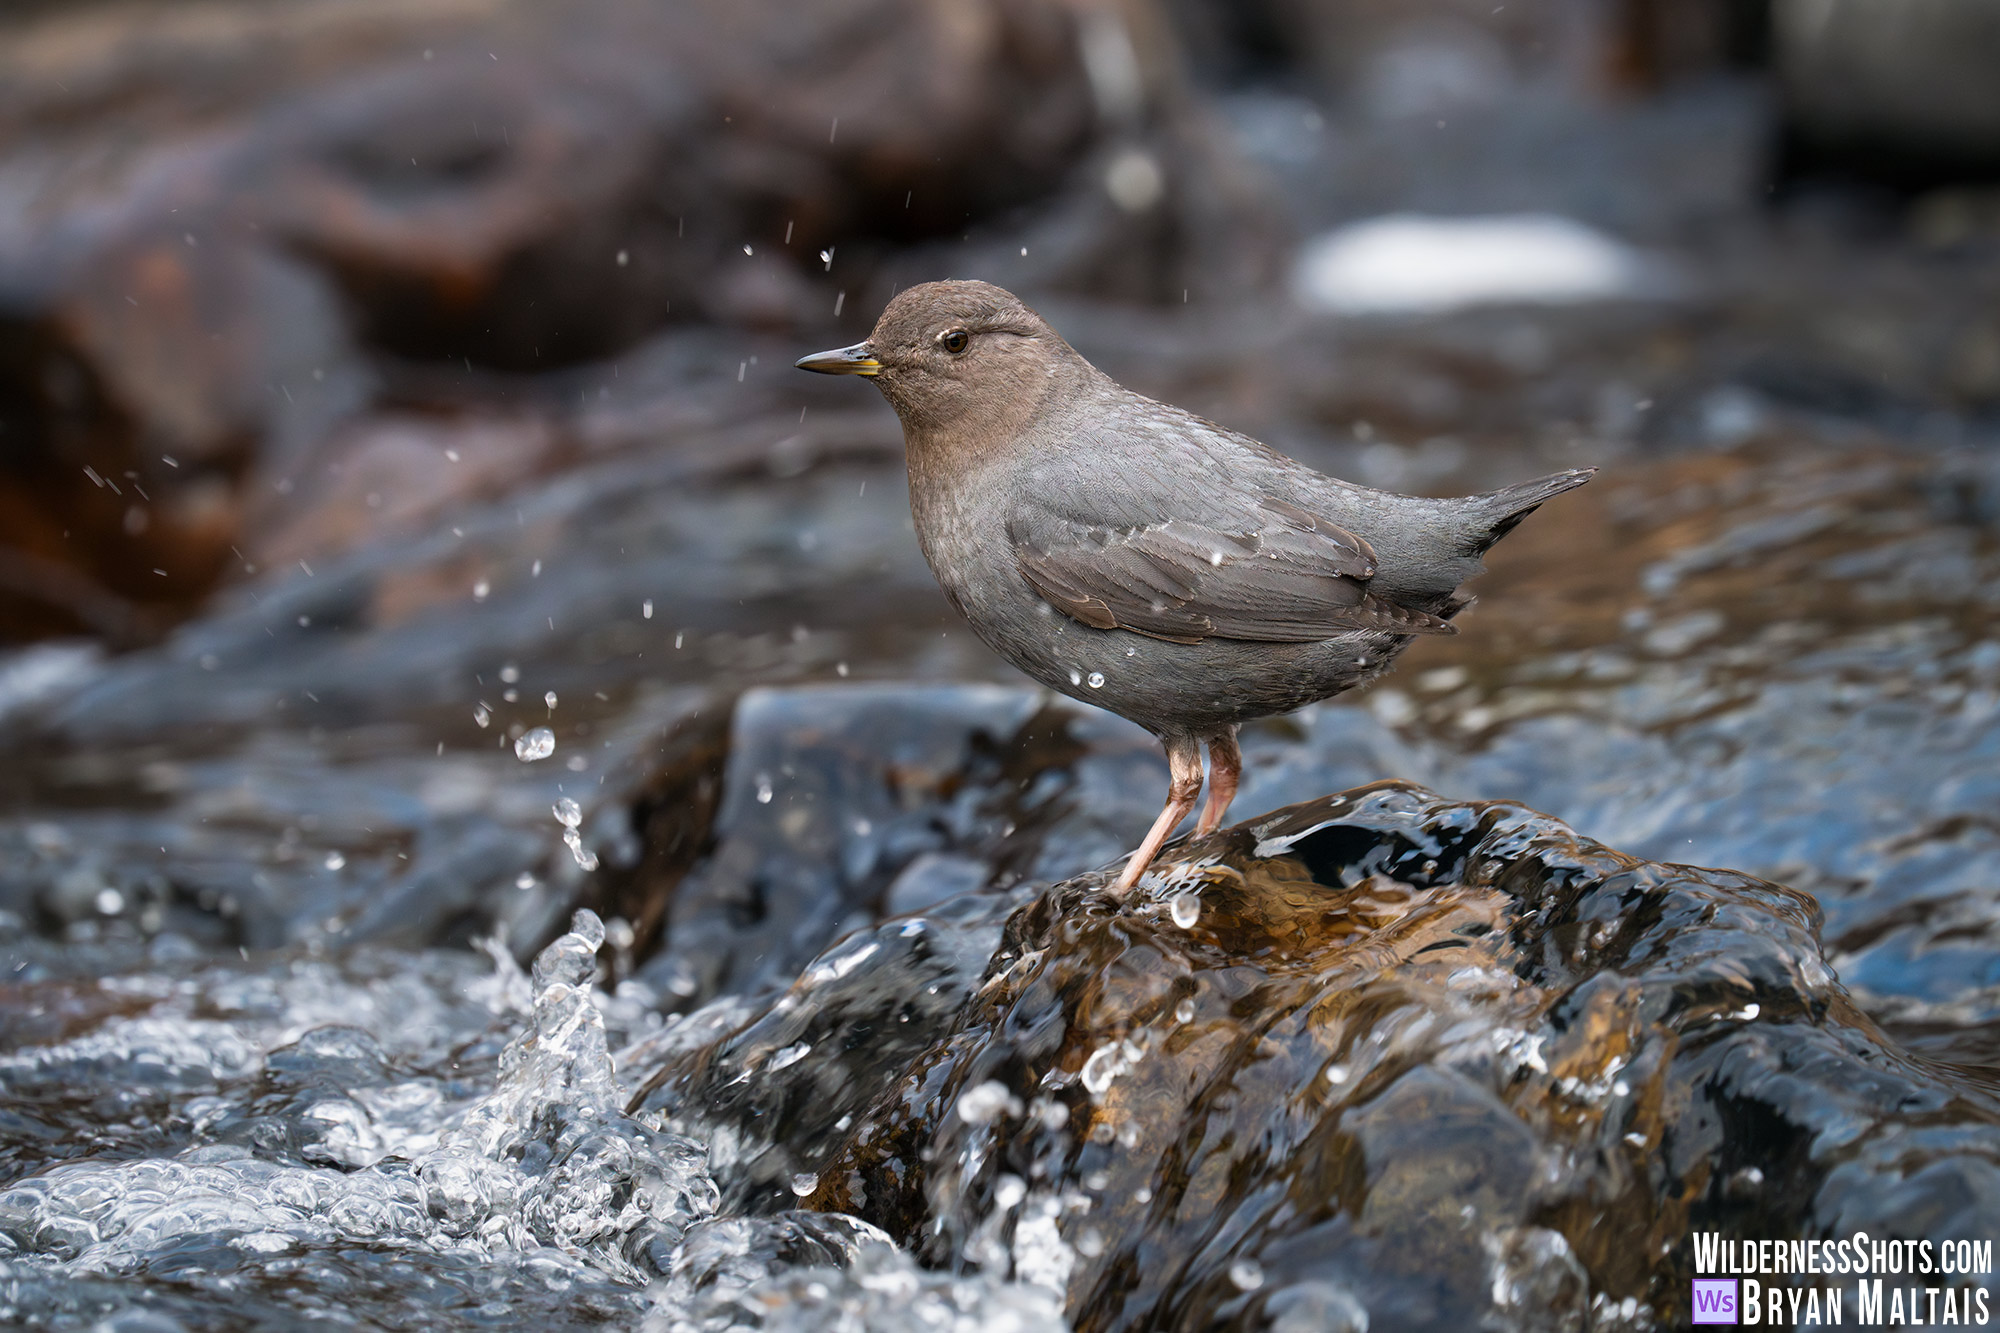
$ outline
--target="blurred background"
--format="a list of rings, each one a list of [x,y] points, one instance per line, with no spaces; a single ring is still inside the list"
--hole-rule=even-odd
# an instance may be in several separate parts
[[[1966,0],[851,0],[826,3],[465,0],[15,3],[0,20],[0,640],[0,725],[9,733],[0,910],[59,969],[67,948],[460,942],[500,927],[525,951],[585,902],[628,924],[630,967],[677,1005],[793,969],[839,931],[967,886],[1072,872],[1119,854],[1146,824],[1160,763],[1147,737],[1093,712],[1039,698],[958,626],[910,540],[895,418],[866,386],[794,373],[798,354],[858,339],[899,285],[957,275],[1015,288],[1111,374],[1366,484],[1451,493],[1584,463],[1605,472],[1508,540],[1466,636],[1417,648],[1388,689],[1258,729],[1241,815],[1388,774],[1467,796],[1520,797],[1632,852],[1749,868],[1820,892],[1856,984],[1919,1027],[1949,1000],[1985,1023],[1995,918],[1993,528],[2000,487],[2000,4]],[[556,799],[578,800],[579,854],[561,846]]]
[[[888,418],[861,394],[790,382],[792,353],[861,334],[896,285],[947,275],[986,277],[1049,304],[1088,352],[1133,381],[1289,446],[1361,454],[1345,466],[1382,485],[1440,485],[1507,448],[1572,458],[1730,442],[1799,411],[1901,439],[1969,440],[2000,403],[2000,324],[1991,285],[2000,156],[2000,14],[1980,0],[1419,0],[742,4],[303,1],[137,3],[12,4],[0,27],[0,634],[13,643],[80,635],[116,651],[158,642],[212,599],[272,568],[349,554],[611,458],[695,453],[688,413],[773,435],[810,400],[875,448]],[[1351,325],[1350,317],[1544,301],[1591,305],[1559,318]],[[1329,232],[1402,214],[1535,217],[1523,232]],[[817,428],[785,431],[799,460],[830,447]]]

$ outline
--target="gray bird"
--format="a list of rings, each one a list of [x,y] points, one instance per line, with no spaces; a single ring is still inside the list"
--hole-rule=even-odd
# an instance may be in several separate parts
[[[916,285],[893,298],[864,343],[799,359],[798,369],[871,377],[902,420],[917,541],[945,595],[987,645],[1044,686],[1121,714],[1162,740],[1172,776],[1166,805],[1117,882],[1128,892],[1202,793],[1201,743],[1210,751],[1209,795],[1194,832],[1203,836],[1218,828],[1239,784],[1238,725],[1326,698],[1379,676],[1415,636],[1456,633],[1450,619],[1471,602],[1460,585],[1482,571],[1481,555],[1538,505],[1585,482],[1595,469],[1570,470],[1483,495],[1443,499],[1384,493],[1320,474],[1245,436],[1124,389],[1074,351],[1041,317],[1006,290],[979,281]]]

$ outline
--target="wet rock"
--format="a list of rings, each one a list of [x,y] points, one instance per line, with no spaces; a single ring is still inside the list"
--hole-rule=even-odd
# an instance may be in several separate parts
[[[1613,485],[1563,533],[1521,532],[1516,565],[1489,581],[1475,652],[1455,644],[1413,656],[1366,712],[1328,709],[1298,719],[1299,733],[1270,732],[1243,799],[1253,808],[1305,798],[1327,787],[1397,771],[1458,795],[1505,789],[1639,856],[1739,868],[1813,892],[1826,915],[1826,944],[1849,991],[1901,1037],[1942,1059],[1991,1065],[1991,879],[2000,849],[1981,813],[1991,801],[1996,722],[1985,586],[1999,554],[1990,525],[1959,507],[1978,504],[1978,454],[1916,464],[1867,450],[1813,459],[1751,450],[1751,455],[1685,459],[1652,474],[1664,484],[1644,498]],[[1781,755],[1816,756],[1798,767]]]
[[[990,687],[837,686],[747,693],[736,704],[715,813],[701,854],[682,876],[654,879],[644,921],[657,918],[665,945],[640,976],[672,994],[705,999],[719,992],[752,992],[785,983],[832,941],[885,915],[892,884],[919,857],[948,850],[986,867],[985,877],[1020,877],[1044,829],[1062,814],[1051,790],[1029,791],[1037,777],[1060,783],[1060,766],[1078,751],[1061,733],[1069,711],[1048,709],[1035,691]],[[653,841],[666,830],[648,825]]]
[[[894,0],[795,11],[778,5],[655,8],[610,0],[570,7],[559,20],[531,4],[488,0],[460,6],[214,6],[208,23],[166,17],[128,33],[54,11],[0,35],[17,138],[0,137],[0,199],[22,224],[0,239],[0,420],[16,507],[0,569],[0,631],[13,638],[83,630],[123,645],[155,638],[233,567],[251,538],[283,530],[269,559],[326,554],[328,538],[417,507],[393,431],[339,426],[384,397],[384,360],[447,367],[454,397],[492,397],[498,372],[543,371],[621,353],[673,319],[788,330],[827,324],[838,302],[889,282],[882,265],[901,249],[1045,204],[1111,136],[1145,132],[1171,144],[1177,180],[1143,251],[1124,242],[1128,209],[1076,214],[1061,282],[1106,293],[1166,296],[1203,272],[1272,279],[1278,238],[1254,189],[1218,187],[1238,175],[1175,86],[1171,37],[1148,5],[976,5],[958,10]],[[287,497],[319,469],[346,475],[315,524],[293,525]],[[562,462],[531,422],[510,479]],[[481,468],[445,473],[458,497],[481,492]],[[1093,271],[1088,255],[1126,254],[1122,276]],[[76,87],[97,87],[117,114],[98,117]]]
[[[1873,0],[1836,0],[1818,5],[1781,0],[1771,10],[1775,62],[1782,76],[1790,130],[1820,167],[1837,165],[1891,180],[1920,181],[1969,171],[1984,173],[2000,162],[2000,97],[1987,75],[1989,54],[2000,40],[2000,7],[1983,0],[1886,6]]]
[[[976,995],[856,1121],[844,1146],[820,1168],[809,1201],[872,1220],[934,1264],[1002,1270],[1064,1290],[1078,1328],[1260,1326],[1293,1310],[1359,1308],[1378,1326],[1465,1328],[1530,1305],[1581,1326],[1593,1302],[1625,1303],[1668,1323],[1684,1317],[1690,1229],[1770,1235],[1980,1234],[2000,1199],[2000,1105],[1986,1088],[1904,1054],[1854,1008],[1824,960],[1811,898],[1743,875],[1634,861],[1515,805],[1451,803],[1409,786],[1385,784],[1278,812],[1185,849],[1132,901],[1113,901],[1094,876],[1059,887],[1014,917]],[[1903,1186],[1910,1173],[1936,1170],[1968,1182],[1945,1218]],[[1910,1115],[1954,1130],[1930,1148],[1906,1144]],[[1200,898],[1191,924],[1169,904],[1184,892]],[[1754,1163],[1762,1174],[1744,1188],[1733,1173]]]
[[[1024,894],[966,894],[929,915],[897,920],[852,934],[817,959],[781,996],[711,1005],[683,1022],[698,1032],[712,1016],[725,1030],[716,1037],[684,1043],[678,1028],[668,1030],[668,1050],[633,1049],[623,1054],[626,1066],[649,1074],[634,1098],[634,1108],[662,1113],[674,1129],[711,1144],[711,1163],[730,1207],[787,1205],[817,1188],[819,1170],[887,1080],[928,1049],[977,984],[999,939],[1001,923]]]
[[[965,651],[938,631],[949,612],[903,534],[900,480],[881,457],[851,458],[841,422],[792,434],[835,457],[773,480],[763,410],[738,398],[734,411],[686,433],[683,453],[603,460],[538,498],[456,512],[452,531],[392,526],[373,547],[268,573],[201,628],[160,651],[107,661],[71,654],[52,682],[23,667],[21,705],[5,722],[40,757],[10,771],[9,873],[0,876],[0,907],[44,924],[259,945],[329,930],[422,942],[486,929],[498,907],[524,950],[547,938],[578,899],[549,807],[564,793],[583,798],[586,837],[609,849],[608,875],[640,859],[629,818],[645,785],[676,762],[658,747],[705,714],[720,729],[729,703],[698,687],[718,670],[769,680],[833,674],[836,663],[872,672],[907,653],[957,661]],[[110,792],[138,793],[155,814],[114,831],[98,817]],[[543,725],[556,736],[554,760],[530,767],[516,760],[513,739]],[[771,545],[762,534],[773,513],[816,540]],[[201,735],[200,756],[158,750],[161,734]],[[63,791],[101,793],[57,815],[45,804]],[[841,609],[852,596],[888,614]],[[683,411],[717,407],[688,394]]]

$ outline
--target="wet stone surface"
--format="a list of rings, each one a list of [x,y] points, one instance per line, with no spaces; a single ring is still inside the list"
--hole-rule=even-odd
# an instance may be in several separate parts
[[[2000,1103],[1988,1088],[1904,1055],[1853,1005],[1823,960],[1817,907],[1803,894],[1736,874],[1649,863],[1612,852],[1516,805],[1451,803],[1409,786],[1387,784],[1294,807],[1215,836],[1121,904],[1093,876],[1058,887],[1013,916],[980,984],[927,1048],[900,1067],[814,1171],[808,1202],[874,1220],[930,1263],[1005,1271],[1064,1290],[1079,1329],[1267,1327],[1296,1315],[1301,1327],[1670,1328],[1686,1318],[1687,1232],[1700,1227],[1732,1234],[1982,1234],[2000,1220]],[[810,1055],[791,1077],[810,1088]]]

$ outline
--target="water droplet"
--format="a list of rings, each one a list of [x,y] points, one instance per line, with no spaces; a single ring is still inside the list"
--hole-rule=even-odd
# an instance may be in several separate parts
[[[1328,1082],[1335,1085],[1344,1084],[1350,1076],[1349,1070],[1344,1066],[1336,1064],[1328,1067],[1325,1076]]]
[[[552,710],[557,706],[558,698],[557,694],[553,691],[547,691],[544,696],[544,701],[548,709]]]
[[[325,867],[331,871],[337,871],[343,868],[346,863],[344,855],[336,850],[327,854],[324,861]]]
[[[1080,673],[1072,669],[1068,674],[1069,679],[1072,685],[1078,685],[1082,683],[1082,677]]]
[[[490,714],[484,705],[476,706],[473,715],[476,723],[480,728],[485,729],[490,725]]]
[[[1087,678],[1088,685],[1093,689],[1102,688],[1105,683],[1106,678],[1102,672],[1091,672]]]
[[[1178,1023],[1185,1024],[1191,1022],[1195,1015],[1196,1009],[1192,999],[1183,999],[1177,1005],[1175,1011],[1175,1018]]]
[[[1183,929],[1191,929],[1198,921],[1201,909],[1200,895],[1193,891],[1184,891],[1175,895],[1170,901],[1169,908],[1171,917],[1175,925]]]
[[[580,835],[575,826],[566,827],[563,837],[564,842],[571,852],[578,866],[586,871],[594,871],[599,864],[596,855],[582,846]]]
[[[123,910],[124,904],[123,895],[115,888],[107,887],[98,891],[94,898],[94,905],[99,913],[108,916],[117,914]]]
[[[816,1174],[808,1173],[797,1173],[792,1178],[790,1184],[793,1193],[801,1199],[810,1195],[818,1188],[819,1181]]]
[[[485,580],[478,580],[473,587],[473,594],[475,601],[483,601],[490,595],[490,583]]]
[[[503,665],[499,674],[503,683],[512,684],[518,682],[520,678],[520,673],[517,665],[510,662]]]
[[[533,888],[536,881],[532,874],[523,871],[517,878],[515,882],[517,889],[525,891]]]
[[[1022,1105],[1005,1084],[995,1080],[987,1080],[961,1095],[957,1108],[959,1116],[967,1125],[987,1124],[1004,1115],[1011,1116],[1020,1114]]]
[[[774,1072],[786,1068],[802,1059],[812,1051],[812,1044],[801,1041],[787,1047],[773,1054],[765,1066],[765,1072]]]
[[[769,804],[773,798],[773,788],[771,780],[768,774],[758,774],[756,781],[756,798],[759,804]]]
[[[1086,1090],[1094,1095],[1102,1093],[1123,1070],[1124,1064],[1122,1057],[1113,1045],[1100,1048],[1090,1056],[1083,1067],[1081,1077]]]
[[[545,759],[552,755],[556,747],[555,735],[549,727],[538,727],[529,731],[516,740],[514,747],[517,758],[524,762],[532,762]]]
[[[1255,1290],[1264,1283],[1264,1275],[1260,1265],[1249,1259],[1240,1259],[1231,1265],[1229,1272],[1230,1279],[1237,1288],[1245,1292]]]
[[[581,819],[580,805],[572,798],[562,797],[555,802],[552,809],[555,816],[566,828],[575,829],[580,825]]]
[[[651,619],[653,615],[653,603],[651,599],[647,599],[642,602],[642,617],[646,619]]]

